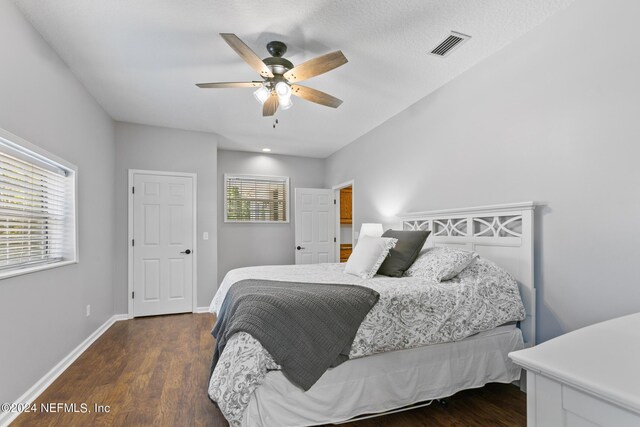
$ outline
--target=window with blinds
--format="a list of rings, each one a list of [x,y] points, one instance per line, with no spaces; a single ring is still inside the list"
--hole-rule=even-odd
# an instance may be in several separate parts
[[[225,174],[225,222],[289,222],[289,177],[245,175]]]
[[[43,154],[42,150],[14,136],[2,131],[0,135],[0,278],[51,267],[63,262],[75,262],[76,256],[75,229],[75,168],[63,165]]]

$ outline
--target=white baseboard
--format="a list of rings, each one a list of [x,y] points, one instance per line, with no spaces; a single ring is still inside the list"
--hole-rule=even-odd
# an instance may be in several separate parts
[[[198,307],[192,312],[195,313],[208,313],[209,311],[209,307],[207,306],[203,307]]]
[[[17,404],[30,404],[56,379],[96,340],[117,321],[124,320],[128,318],[126,314],[118,314],[111,317],[64,358],[14,402]],[[18,412],[6,412],[0,414],[0,427],[6,427],[16,418],[21,414]]]

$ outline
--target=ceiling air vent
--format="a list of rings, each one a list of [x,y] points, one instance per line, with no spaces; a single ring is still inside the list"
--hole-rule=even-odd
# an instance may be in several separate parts
[[[451,53],[451,51],[462,44],[471,37],[467,35],[460,33],[452,31],[449,36],[433,49],[430,54],[437,56],[444,57]]]

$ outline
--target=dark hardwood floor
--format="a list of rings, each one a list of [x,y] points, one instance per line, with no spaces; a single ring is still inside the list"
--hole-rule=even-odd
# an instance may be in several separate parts
[[[208,376],[213,342],[210,332],[214,317],[208,314],[183,314],[177,315],[142,318],[117,322],[106,332],[59,377],[36,401],[38,407],[43,403],[74,403],[78,412],[38,413],[23,413],[11,426],[213,426],[220,427],[229,425],[207,395]],[[349,427],[405,426],[526,426],[526,396],[512,385],[492,384],[483,388],[461,392],[447,399],[447,407],[435,403],[431,406],[377,418],[344,424]],[[95,412],[95,405],[109,405],[109,412]],[[83,402],[89,412],[81,413]]]

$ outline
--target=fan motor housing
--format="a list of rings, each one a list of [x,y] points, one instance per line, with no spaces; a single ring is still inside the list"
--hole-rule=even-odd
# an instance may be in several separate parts
[[[282,74],[295,67],[292,63],[286,59],[281,57],[270,57],[263,59],[264,65],[267,65],[273,74]]]
[[[263,60],[263,61],[269,68],[273,74],[277,74],[281,75],[294,67],[291,62],[282,57],[287,51],[287,45],[280,41],[270,41],[266,46],[267,50],[272,56]]]

